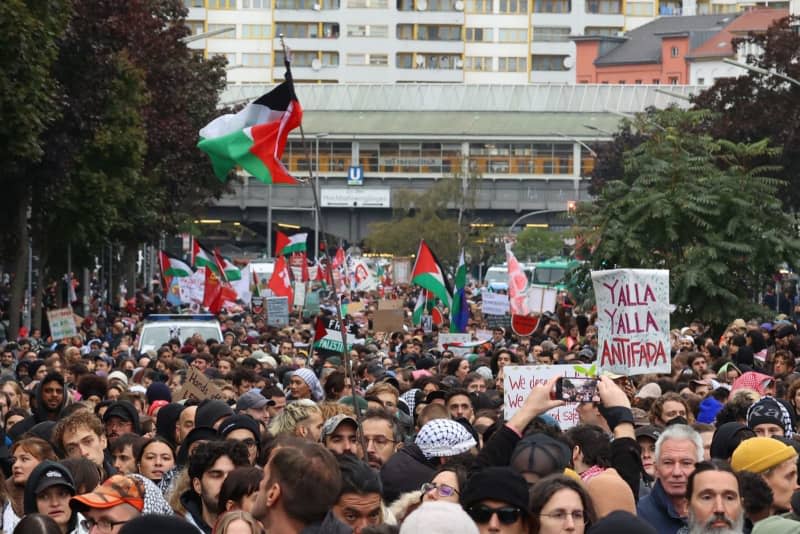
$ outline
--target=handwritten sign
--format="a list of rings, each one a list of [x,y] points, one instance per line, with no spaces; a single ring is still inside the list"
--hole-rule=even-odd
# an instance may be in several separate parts
[[[447,349],[446,345],[456,344],[463,345],[472,343],[472,337],[470,333],[450,333],[440,332],[438,335],[438,348],[441,350]],[[455,348],[457,347],[452,347],[451,350]]]
[[[601,369],[624,375],[631,375],[651,373],[669,373],[671,369],[669,337],[669,270],[619,269],[591,272],[598,312],[597,322],[598,332],[598,364]]]
[[[194,398],[198,400],[211,399],[215,399],[224,400],[223,392],[215,385],[201,372],[194,367],[189,367],[181,392],[179,399],[183,399]]]
[[[54,340],[59,340],[71,337],[77,335],[77,329],[73,313],[71,308],[60,308],[62,309],[51,310],[47,312],[47,316],[50,328],[51,334]]]
[[[592,369],[579,365],[537,365],[533,366],[507,366],[503,367],[504,375],[504,416],[506,420],[510,419],[522,406],[533,387],[544,384],[554,376],[562,376],[566,378],[593,376]],[[580,423],[577,408],[579,403],[566,403],[565,405],[550,410],[546,413],[555,419],[563,430],[570,428]]]
[[[539,286],[530,286],[526,294],[527,298],[528,313],[541,314],[547,312],[554,312],[556,307],[557,299],[557,289]]]
[[[378,310],[403,310],[403,301],[399,299],[380,299],[378,302]]]
[[[289,306],[288,297],[270,297],[266,299],[267,301],[267,324],[270,326],[275,326],[280,327],[289,325]]]
[[[404,312],[401,310],[376,310],[373,315],[373,330],[377,332],[393,332],[402,330],[404,322]]]
[[[507,295],[497,293],[485,292],[482,295],[482,303],[481,310],[484,315],[503,315],[509,313],[509,300]]]

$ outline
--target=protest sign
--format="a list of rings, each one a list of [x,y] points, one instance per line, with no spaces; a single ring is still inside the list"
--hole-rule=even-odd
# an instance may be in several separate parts
[[[320,296],[319,291],[309,291],[306,296],[305,304],[303,310],[303,317],[306,318],[316,315],[320,312]]]
[[[373,315],[373,330],[377,332],[392,332],[402,330],[404,321],[404,314],[402,310],[376,310]]]
[[[476,329],[475,334],[475,338],[478,340],[489,340],[491,339],[493,334],[491,330],[485,329]]]
[[[378,301],[378,310],[396,310],[403,309],[403,300],[397,299],[382,299]]]
[[[509,312],[509,300],[507,295],[497,293],[485,292],[482,295],[482,303],[481,310],[484,315],[503,315]]]
[[[440,332],[438,335],[438,348],[441,350],[448,348],[444,345],[457,344],[461,345],[472,343],[472,337],[470,333],[448,333]]]
[[[292,307],[301,307],[305,304],[306,287],[306,283],[297,281],[293,285],[294,289],[293,296],[293,300]]]
[[[194,398],[198,400],[213,399],[224,400],[224,396],[221,390],[211,382],[209,378],[192,366],[187,369],[187,374],[180,394],[176,400]]]
[[[270,297],[266,299],[267,301],[267,324],[270,326],[282,327],[289,325],[289,306],[288,297]]]
[[[655,373],[667,373],[671,372],[669,333],[669,270],[618,269],[591,272],[597,306],[598,348],[598,364],[600,369],[624,375]]]
[[[265,298],[260,296],[251,296],[251,311],[254,316],[258,316],[263,317],[265,312],[264,307],[264,302]]]
[[[510,326],[511,322],[511,315],[494,315],[484,314],[484,319],[486,323],[487,328],[492,329],[496,328],[501,327],[507,330]]]
[[[354,301],[356,302],[351,302],[346,305],[347,314],[351,315],[363,312],[365,306],[363,302],[359,301]]]
[[[544,384],[554,376],[561,376],[568,378],[595,376],[595,366],[561,365],[510,366],[503,367],[504,377],[504,417],[507,421],[520,409],[533,387]],[[549,410],[545,412],[556,420],[563,431],[576,425],[580,422],[577,410],[578,403],[566,403],[565,405]]]
[[[539,286],[530,286],[527,291],[527,302],[528,312],[532,314],[541,314],[547,312],[554,312],[557,304],[557,289]]]
[[[201,267],[190,276],[178,278],[179,289],[180,293],[180,299],[183,304],[197,304],[202,305],[204,295],[205,281],[205,268]]]
[[[54,340],[60,340],[77,335],[77,329],[73,313],[71,308],[60,308],[62,309],[51,310],[47,312],[47,316],[51,334]]]
[[[333,353],[342,353],[344,348],[342,339],[341,326],[337,320],[332,318],[318,317],[315,327],[315,339],[313,347],[321,352],[326,354]],[[352,339],[348,334],[348,342],[352,343]]]
[[[410,283],[411,267],[411,259],[406,257],[395,257],[392,261],[392,268],[394,283],[398,285],[406,285]]]

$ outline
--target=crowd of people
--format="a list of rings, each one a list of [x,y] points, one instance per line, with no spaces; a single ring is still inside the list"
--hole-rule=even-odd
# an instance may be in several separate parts
[[[491,328],[491,338],[465,348],[439,345],[436,327],[430,333],[408,324],[396,332],[375,332],[371,326],[378,297],[360,293],[361,311],[347,318],[349,351],[344,355],[314,348],[315,318],[292,313],[290,325],[276,328],[254,314],[219,315],[224,339],[170,339],[154,351],[137,352],[135,339],[143,318],[142,306],[102,310],[85,318],[78,336],[64,340],[44,339],[38,331],[0,348],[0,466],[2,470],[0,528],[4,534],[129,534],[163,532],[194,534],[389,533],[476,533],[775,534],[800,532],[800,495],[796,423],[800,409],[800,337],[791,318],[781,315],[766,321],[735,320],[722,332],[713,332],[697,321],[672,331],[672,373],[657,375],[599,375],[595,394],[577,405],[578,421],[559,423],[550,413],[564,402],[554,398],[558,377],[533,387],[517,412],[504,419],[504,367],[520,365],[557,365],[595,362],[598,339],[593,314],[577,311],[542,316],[533,335],[521,337],[502,327]],[[185,379],[199,372],[222,393],[202,400],[186,394]],[[415,299],[410,292],[399,296],[410,319]],[[467,329],[477,337],[486,325],[472,319]]]

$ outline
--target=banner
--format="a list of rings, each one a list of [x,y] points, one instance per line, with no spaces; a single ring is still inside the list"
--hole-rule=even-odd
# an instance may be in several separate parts
[[[213,399],[220,400],[224,400],[224,395],[221,389],[212,383],[209,378],[192,366],[187,369],[187,374],[180,392],[175,400],[194,398],[198,400]]]
[[[504,417],[507,421],[521,408],[533,387],[544,384],[554,376],[562,376],[566,378],[587,377],[594,377],[596,373],[596,366],[568,365],[551,365],[515,366],[507,366],[503,367],[504,375]],[[556,420],[563,431],[579,424],[578,403],[566,403],[565,405],[549,410],[545,412]]]
[[[283,327],[289,325],[289,304],[288,297],[269,297],[266,299],[267,319],[267,324],[270,326]]]
[[[508,296],[503,294],[484,291],[481,297],[482,298],[481,309],[482,313],[486,315],[504,315],[509,313],[509,300]]]
[[[440,332],[438,335],[438,343],[437,347],[440,351],[446,349],[445,345],[455,344],[464,345],[472,343],[472,335],[469,333],[450,333]]]
[[[334,353],[341,354],[343,351],[343,344],[340,323],[334,318],[319,317],[317,320],[315,341],[313,347],[324,353]],[[351,347],[354,337],[350,332],[348,328],[348,341]]]
[[[598,364],[600,369],[624,375],[656,373],[667,373],[671,372],[669,333],[669,270],[618,269],[591,272],[597,307],[598,349]]]
[[[193,304],[202,305],[204,293],[205,281],[205,267],[199,267],[191,276],[178,278],[180,297],[182,303],[191,305]]]
[[[401,310],[378,310],[373,313],[373,332],[380,332],[389,333],[402,330],[404,322],[404,312]]]
[[[47,317],[50,329],[51,335],[54,340],[60,340],[77,335],[77,329],[73,313],[71,308],[60,308],[62,309],[51,310],[47,312]]]

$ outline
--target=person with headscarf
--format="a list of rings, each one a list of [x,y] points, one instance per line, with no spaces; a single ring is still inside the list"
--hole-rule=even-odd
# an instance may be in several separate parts
[[[751,405],[747,413],[747,425],[757,436],[766,437],[782,437],[791,438],[794,432],[794,422],[789,409],[781,401],[770,396],[766,396]]]
[[[301,368],[290,373],[289,393],[288,400],[309,399],[318,402],[324,400],[324,393],[318,378],[312,370],[307,368]]]

